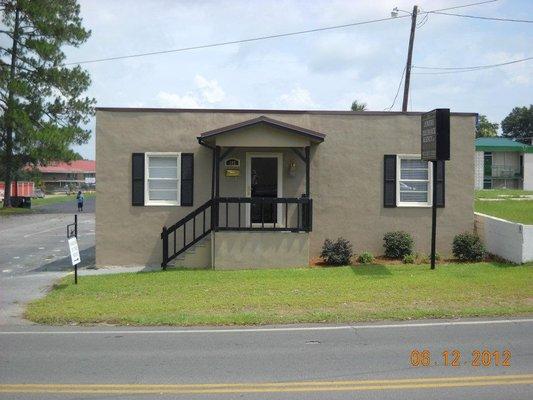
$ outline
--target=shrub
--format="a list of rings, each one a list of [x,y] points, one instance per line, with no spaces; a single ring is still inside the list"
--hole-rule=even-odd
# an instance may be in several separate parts
[[[369,264],[373,263],[375,259],[372,253],[365,251],[366,252],[362,252],[358,257],[358,262],[362,264]]]
[[[453,253],[456,258],[462,261],[479,261],[483,259],[485,255],[485,248],[483,244],[480,240],[478,236],[472,233],[465,232],[455,236],[453,242]]]
[[[409,233],[402,231],[397,231],[395,232],[389,232],[384,235],[385,256],[391,258],[402,259],[405,255],[412,254],[414,243],[413,239]]]
[[[422,254],[418,257],[417,257],[420,263],[425,264],[429,264],[431,261],[431,255]],[[441,257],[439,253],[437,251],[435,254],[435,260],[437,261],[441,260]]]
[[[416,260],[416,255],[412,254],[407,254],[403,256],[402,262],[405,264],[414,264]]]
[[[349,241],[341,237],[340,237],[335,241],[328,239],[325,240],[322,248],[321,257],[327,265],[349,265],[353,254],[352,246]]]

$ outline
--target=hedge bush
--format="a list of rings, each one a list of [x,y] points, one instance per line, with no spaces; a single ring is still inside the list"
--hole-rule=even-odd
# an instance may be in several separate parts
[[[375,259],[372,253],[365,251],[366,252],[362,252],[358,257],[358,262],[362,264],[371,264],[373,263]]]
[[[402,262],[405,264],[414,264],[417,258],[416,255],[412,254],[407,254],[403,256]]]
[[[322,248],[321,257],[327,265],[348,265],[351,263],[351,259],[353,255],[352,244],[347,240],[341,237],[340,237],[335,241],[328,239],[325,240]]]
[[[389,232],[385,234],[383,240],[384,240],[385,256],[391,258],[399,259],[403,259],[404,255],[412,254],[414,245],[414,241],[412,237],[409,233],[402,231],[397,231],[393,232]]]
[[[479,261],[483,259],[486,253],[485,248],[479,237],[475,234],[467,232],[456,235],[453,240],[452,250],[455,257],[462,261]]]

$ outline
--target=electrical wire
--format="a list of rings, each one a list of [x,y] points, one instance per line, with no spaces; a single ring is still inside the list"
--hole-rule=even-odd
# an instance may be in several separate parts
[[[426,13],[419,23],[417,23],[416,27],[417,29],[422,27],[422,26],[426,24],[429,18],[429,13]]]
[[[386,111],[391,110],[394,106],[398,97],[400,90],[400,89],[402,86],[404,76],[406,71],[407,65],[405,65],[403,70],[402,73],[396,93],[392,104],[388,107],[383,110]]]
[[[218,47],[228,45],[246,43],[270,39],[292,36],[332,30],[375,23],[380,22],[409,17],[411,14],[399,16],[383,18],[346,24],[318,28],[270,35],[230,41],[193,46],[167,50],[149,52],[118,56],[72,62],[61,64],[64,66],[77,65],[134,58],[180,52]],[[425,13],[445,11],[455,9],[485,4],[494,2],[499,0],[488,0],[484,1],[462,5],[424,12]]]
[[[311,33],[338,29],[386,21],[394,19],[409,17],[405,14],[404,16],[390,17],[339,25],[318,28],[300,31],[291,32],[269,35],[237,40],[200,45],[168,50],[158,51],[120,56],[73,62],[62,64],[66,66],[100,62],[148,56],[180,52],[194,50],[217,47],[234,44],[246,43],[270,39]]]
[[[476,3],[472,3],[464,5],[455,6],[441,9],[436,10],[432,10],[435,12],[436,11],[445,11],[462,8],[473,6],[486,4],[495,2],[500,0],[487,0],[485,1],[478,2]]]
[[[493,68],[529,61],[533,59],[533,57],[528,57],[526,58],[520,59],[502,63],[483,65],[478,66],[462,67],[441,67],[419,66],[412,66],[412,68],[420,69],[433,70],[441,70],[437,72],[435,71],[429,72],[412,72],[419,75],[422,74],[449,74],[476,71]]]
[[[533,20],[512,19],[508,18],[488,17],[482,16],[478,16],[459,14],[442,12],[436,11],[428,11],[427,13],[449,16],[453,16],[466,18],[486,20],[495,21],[506,22],[529,23],[533,23]]]

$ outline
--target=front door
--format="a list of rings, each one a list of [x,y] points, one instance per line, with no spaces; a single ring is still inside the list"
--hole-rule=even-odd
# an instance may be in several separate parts
[[[282,157],[281,153],[247,153],[247,197],[258,198],[273,198],[282,197],[282,183],[281,179],[282,163]],[[281,218],[280,205],[265,203],[263,205],[259,204],[253,204],[247,207],[247,222],[249,226],[261,226],[259,225],[272,226],[275,224],[281,225]]]

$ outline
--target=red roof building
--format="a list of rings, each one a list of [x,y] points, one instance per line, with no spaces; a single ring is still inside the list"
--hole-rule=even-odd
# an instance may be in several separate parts
[[[94,160],[76,160],[68,163],[64,162],[52,162],[45,166],[37,166],[34,168],[40,171],[42,180],[44,187],[47,192],[70,191],[81,189],[91,189],[95,188],[96,178],[95,174],[96,170],[96,164]]]
[[[42,173],[95,173],[96,168],[96,164],[94,160],[76,160],[68,163],[64,162],[56,162],[50,163],[46,166],[38,166],[37,169]]]

